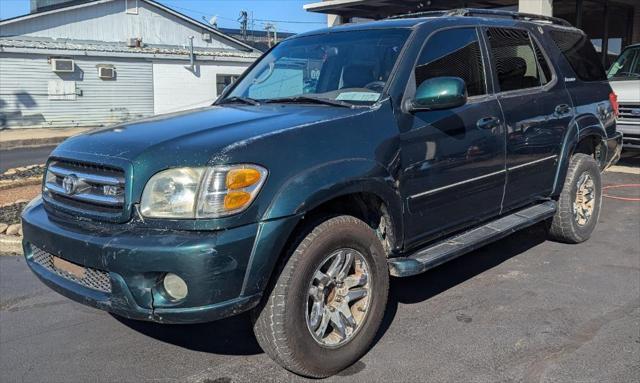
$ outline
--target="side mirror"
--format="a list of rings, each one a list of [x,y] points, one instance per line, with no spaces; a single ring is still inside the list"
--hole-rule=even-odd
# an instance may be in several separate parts
[[[409,110],[412,111],[437,110],[448,109],[464,105],[467,100],[467,94],[465,81],[458,77],[436,77],[423,81],[417,89],[415,97],[410,103]]]

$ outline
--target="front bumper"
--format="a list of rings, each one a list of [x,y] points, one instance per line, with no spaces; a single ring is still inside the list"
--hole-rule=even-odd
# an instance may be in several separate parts
[[[79,302],[129,318],[167,323],[194,323],[211,321],[236,314],[252,308],[259,303],[261,292],[252,291],[244,296],[243,289],[259,224],[253,224],[217,232],[189,231],[177,231],[143,228],[128,224],[100,224],[87,221],[62,221],[47,214],[41,201],[29,205],[23,213],[23,245],[27,263],[33,272],[46,284],[59,293]],[[101,291],[82,284],[38,263],[34,257],[34,249],[39,249],[40,255],[44,252],[89,269],[108,274],[110,281],[110,291]],[[162,287],[162,277],[169,272],[177,274],[186,281],[189,293],[184,300],[177,302],[171,301]]]
[[[605,143],[607,148],[606,152],[607,152],[605,160],[603,170],[617,163],[620,158],[622,149],[623,135],[621,132],[617,132],[611,137],[605,139]]]
[[[626,149],[640,149],[640,124],[617,123],[617,130],[623,134],[623,147]]]

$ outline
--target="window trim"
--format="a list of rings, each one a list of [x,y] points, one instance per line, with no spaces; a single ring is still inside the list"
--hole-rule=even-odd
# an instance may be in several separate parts
[[[486,40],[486,46],[488,54],[490,58],[490,63],[492,75],[494,82],[493,86],[494,94],[498,96],[504,96],[509,97],[529,94],[538,91],[548,91],[557,85],[558,81],[557,72],[552,60],[550,60],[548,54],[538,38],[527,28],[510,26],[488,26],[486,25],[482,27],[483,32],[483,36]],[[533,41],[537,44],[551,72],[552,77],[546,84],[533,87],[517,89],[505,91],[501,90],[497,73],[497,69],[491,48],[490,42],[487,33],[489,28],[504,29],[508,29],[524,31],[528,34],[530,42],[535,55],[535,49],[533,49]],[[540,71],[539,63],[536,58],[536,65]]]
[[[406,101],[414,96],[418,85],[412,86],[411,81],[415,82],[415,70],[420,59],[422,53],[434,35],[440,32],[456,29],[472,29],[475,31],[479,46],[484,75],[485,93],[480,95],[469,96],[467,99],[468,104],[486,100],[491,98],[493,94],[493,85],[489,88],[488,76],[489,74],[487,66],[488,62],[485,58],[485,53],[483,49],[482,38],[480,34],[478,25],[456,25],[454,26],[448,26],[436,29],[430,32],[423,43],[418,52],[411,67],[411,71],[405,89],[404,95],[402,101],[402,105],[405,105]]]

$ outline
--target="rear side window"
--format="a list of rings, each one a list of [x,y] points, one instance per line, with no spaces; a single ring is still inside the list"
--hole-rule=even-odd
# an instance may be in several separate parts
[[[416,87],[429,78],[444,76],[459,77],[465,81],[468,95],[473,96],[486,94],[486,88],[484,70],[478,37],[475,28],[456,28],[437,32],[430,37],[421,54],[415,70]]]
[[[550,34],[553,40],[565,57],[573,69],[577,77],[583,81],[603,81],[607,79],[604,69],[593,45],[586,36],[580,33],[551,30]]]
[[[538,87],[548,83],[551,79],[551,71],[541,50],[530,37],[526,30],[502,28],[488,28],[487,32],[493,61],[496,69],[500,91],[507,91]]]

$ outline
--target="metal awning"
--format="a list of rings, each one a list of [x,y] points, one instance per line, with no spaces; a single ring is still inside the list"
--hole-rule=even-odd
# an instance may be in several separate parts
[[[380,19],[395,15],[410,13],[414,12],[444,10],[455,8],[491,8],[517,5],[519,0],[487,0],[483,1],[445,0],[328,0],[305,5],[304,9],[308,11],[315,12],[338,15],[344,17],[358,17],[374,19]]]

